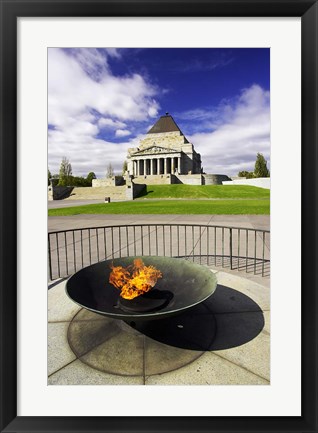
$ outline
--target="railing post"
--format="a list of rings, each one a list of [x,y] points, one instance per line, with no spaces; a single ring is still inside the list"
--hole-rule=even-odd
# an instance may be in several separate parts
[[[48,237],[48,254],[49,264],[49,268],[50,280],[52,280],[52,264],[51,251],[50,234],[49,232]]]
[[[255,229],[254,243],[255,241],[254,250],[254,275],[256,275],[256,264],[257,248],[257,233]]]
[[[262,255],[262,278],[264,275],[264,265],[265,249],[265,232],[263,232],[263,244],[262,248],[263,246]]]
[[[230,267],[231,271],[233,269],[232,258],[232,246],[233,248],[232,243],[232,228],[228,229],[230,230],[230,246],[229,244],[230,248]]]

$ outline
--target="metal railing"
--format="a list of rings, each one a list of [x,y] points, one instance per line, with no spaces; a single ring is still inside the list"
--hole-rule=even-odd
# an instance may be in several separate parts
[[[49,279],[53,280],[71,275],[80,269],[91,264],[107,259],[134,256],[167,256],[187,259],[203,265],[239,270],[267,277],[270,273],[270,232],[266,230],[220,226],[184,224],[142,224],[138,225],[123,225],[75,229],[48,233],[48,249]]]

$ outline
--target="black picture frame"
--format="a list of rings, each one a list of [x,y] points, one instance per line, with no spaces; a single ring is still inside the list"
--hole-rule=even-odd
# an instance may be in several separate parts
[[[245,431],[280,432],[317,432],[317,307],[317,141],[317,123],[318,119],[317,104],[317,75],[318,47],[317,40],[318,6],[316,0],[171,0],[146,1],[96,0],[66,0],[59,2],[52,0],[33,1],[29,0],[0,0],[1,12],[1,101],[0,190],[0,261],[1,379],[1,393],[0,422],[1,432],[155,432],[241,432]],[[27,417],[17,416],[17,218],[17,45],[17,17],[59,17],[85,17],[108,16],[149,17],[153,16],[188,17],[301,17],[302,81],[302,118],[301,175],[302,255],[301,267],[302,311],[302,415],[294,417],[150,417]]]

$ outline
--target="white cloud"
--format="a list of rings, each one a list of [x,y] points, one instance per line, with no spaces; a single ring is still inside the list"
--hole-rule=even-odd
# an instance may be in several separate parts
[[[210,110],[198,108],[196,109],[188,110],[184,112],[180,113],[177,113],[178,118],[184,120],[189,120],[193,121],[210,119],[213,114],[214,113]]]
[[[117,137],[124,137],[132,134],[131,133],[129,130],[124,130],[118,129],[120,130],[116,130],[115,135]]]
[[[243,90],[241,94],[234,102],[222,103],[218,110],[215,111],[219,113],[214,126],[216,129],[206,132],[193,134],[187,138],[194,144],[196,151],[200,153],[204,170],[205,172],[218,174],[237,175],[239,171],[244,170],[253,171],[257,153],[261,152],[269,163],[270,151],[270,118],[269,93],[256,84],[248,88]],[[203,116],[203,112],[197,112],[198,115]]]
[[[121,174],[123,162],[126,159],[128,148],[135,146],[128,141],[121,143],[114,143],[107,141],[92,138],[88,141],[86,136],[77,136],[75,141],[72,137],[68,138],[63,133],[54,131],[49,131],[49,139],[54,140],[54,145],[49,147],[48,156],[50,163],[49,167],[52,174],[58,173],[61,160],[64,155],[68,158],[72,166],[73,174],[79,176],[83,175],[86,176],[90,171],[94,171],[98,177],[104,177],[107,169],[107,165],[111,163],[116,173]]]
[[[159,107],[157,103],[154,101],[153,100],[153,105],[149,107],[148,112],[149,116],[152,117],[152,118],[157,116],[158,115],[158,111]]]
[[[115,121],[109,118],[100,118],[98,122],[98,124],[101,129],[106,128],[112,129],[114,130],[118,128],[125,128],[126,126],[125,122]]]
[[[106,73],[108,72],[109,66],[108,68],[107,56],[106,51],[104,55],[100,50],[89,48],[82,48],[80,49],[70,50],[70,52],[82,68],[89,76],[97,81]]]
[[[63,156],[67,156],[72,165],[74,175],[82,175],[94,170],[97,175],[104,176],[106,166],[110,161],[117,172],[121,172],[122,164],[127,154],[127,148],[132,146],[128,143],[113,143],[101,139],[100,131],[114,130],[117,137],[123,137],[131,134],[127,127],[127,122],[145,121],[158,114],[159,105],[155,99],[158,89],[145,80],[140,74],[134,74],[118,77],[113,75],[110,69],[108,61],[109,56],[117,58],[122,54],[116,49],[99,50],[95,49],[48,49],[48,123],[52,126],[48,133],[49,161],[49,167],[52,173],[58,173],[60,163]]]

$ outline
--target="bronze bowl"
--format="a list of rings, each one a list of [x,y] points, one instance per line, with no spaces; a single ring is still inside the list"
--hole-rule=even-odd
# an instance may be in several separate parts
[[[77,272],[68,279],[66,285],[66,293],[76,304],[96,313],[114,318],[128,321],[133,320],[149,320],[158,319],[177,314],[202,302],[211,296],[215,291],[217,284],[216,276],[206,267],[191,262],[186,260],[167,257],[149,256],[130,257],[107,260],[86,267]],[[158,279],[156,285],[148,292],[131,300],[127,300],[120,297],[120,291],[108,282],[111,271],[111,265],[127,267],[137,258],[141,258],[146,266],[153,265],[162,272],[162,278]]]

